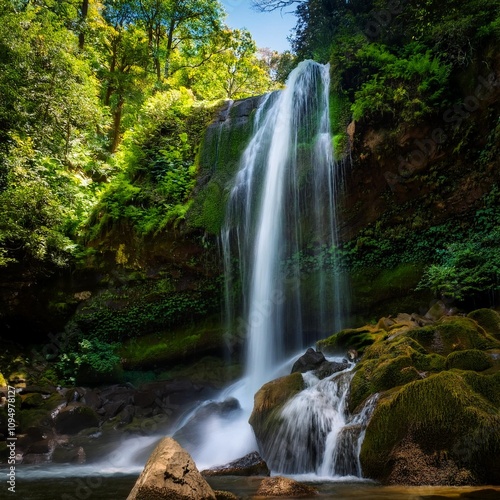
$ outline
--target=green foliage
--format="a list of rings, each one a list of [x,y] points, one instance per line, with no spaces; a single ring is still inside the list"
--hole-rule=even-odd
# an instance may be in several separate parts
[[[220,305],[219,286],[217,281],[213,280],[202,284],[198,290],[176,291],[172,285],[159,281],[154,283],[148,282],[132,284],[116,289],[111,288],[89,299],[79,311],[68,325],[67,334],[73,348],[80,339],[98,339],[112,344],[151,333],[164,332],[173,327],[184,324],[188,324],[219,309]]]
[[[205,64],[197,66],[191,62],[191,66],[184,69],[177,77],[190,82],[190,86],[197,97],[201,99],[212,100],[228,98],[233,100],[262,94],[276,88],[271,79],[271,68],[267,67],[264,61],[257,58],[257,47],[250,34],[247,30],[226,30],[218,34],[218,38],[214,40],[213,54]]]
[[[85,190],[85,181],[80,177],[68,171],[62,162],[54,158],[44,157],[35,150],[31,141],[16,137],[6,162],[9,172],[5,189],[0,192],[0,265],[21,260],[27,265],[36,267],[41,265],[62,267],[68,264],[75,254],[77,247],[74,238],[92,206],[92,193]]]
[[[352,107],[354,120],[367,119],[372,119],[380,116],[389,115],[410,123],[417,121],[427,114],[434,113],[443,103],[442,97],[448,83],[448,78],[451,71],[451,65],[442,62],[428,50],[424,52],[419,52],[424,48],[414,44],[406,47],[407,53],[400,57],[391,53],[388,47],[378,44],[369,44],[360,49],[356,55],[359,62],[370,72],[371,76],[355,94],[355,101]]]
[[[115,353],[119,344],[111,344],[94,338],[90,340],[85,338],[78,342],[78,350],[61,354],[59,359],[55,366],[61,377],[68,383],[86,383],[91,382],[98,383],[113,380],[117,380],[119,372],[120,357]]]
[[[126,134],[121,148],[116,157],[117,167],[123,172],[108,186],[95,209],[90,222],[89,239],[95,239],[106,232],[127,224],[140,236],[161,233],[168,225],[177,223],[184,218],[191,203],[190,196],[194,186],[196,177],[195,157],[202,132],[213,115],[213,107],[196,104],[191,93],[186,89],[159,92],[146,101],[139,116],[137,125]]]
[[[498,187],[496,185],[485,198],[483,207],[476,212],[474,228],[475,230],[456,243],[452,243],[436,254],[437,262],[431,265],[426,269],[417,289],[429,288],[438,296],[448,297],[461,301],[473,299],[485,294],[498,291],[500,287],[500,261],[497,249],[500,244],[500,231],[497,225],[500,218],[497,202],[499,195]]]

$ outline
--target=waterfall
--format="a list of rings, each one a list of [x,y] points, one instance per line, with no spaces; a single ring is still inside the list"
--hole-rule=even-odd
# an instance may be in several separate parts
[[[335,201],[338,178],[337,165],[333,159],[329,115],[329,67],[305,60],[290,75],[285,90],[267,95],[255,115],[253,135],[244,153],[230,195],[225,224],[222,234],[226,282],[226,311],[230,335],[246,339],[246,372],[251,393],[255,393],[270,378],[273,368],[289,354],[301,348],[306,344],[339,328],[346,308],[345,291],[333,269],[325,270],[324,266],[331,257],[329,250],[337,244]],[[303,275],[304,255],[313,263],[306,280]],[[234,295],[241,295],[239,314],[233,311]],[[239,264],[236,278],[232,268],[235,258]],[[234,283],[238,283],[242,290],[235,291]],[[310,313],[312,303],[316,309],[314,315]]]
[[[263,384],[276,377],[290,373],[290,357],[315,341],[339,330],[347,308],[346,292],[335,266],[333,249],[337,244],[336,198],[341,171],[333,156],[329,114],[329,67],[305,60],[290,75],[284,90],[268,94],[261,99],[253,120],[253,133],[243,154],[231,187],[221,239],[224,260],[227,328],[226,339],[228,346],[245,344],[245,377],[220,396],[221,405],[226,398],[237,398],[242,410],[224,418],[217,415],[202,419],[204,442],[185,444],[200,468],[224,464],[258,448],[248,420],[253,407],[253,397]],[[360,475],[357,442],[365,422],[354,421],[346,413],[346,400],[352,373],[348,371],[321,381],[311,374],[305,374],[308,388],[287,404],[283,411],[283,423],[274,442],[261,451],[273,470],[290,473],[313,472],[326,475],[343,474]],[[193,422],[201,420],[195,411],[175,436],[185,436]],[[341,464],[347,452],[353,457]]]

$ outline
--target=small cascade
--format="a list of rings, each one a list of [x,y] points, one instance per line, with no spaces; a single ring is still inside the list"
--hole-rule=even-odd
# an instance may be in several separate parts
[[[264,444],[263,453],[268,464],[275,472],[289,474],[302,474],[313,473],[323,477],[342,476],[350,476],[361,477],[361,469],[359,461],[359,454],[365,430],[375,406],[376,398],[371,398],[358,413],[351,415],[346,406],[351,381],[353,376],[352,367],[320,381],[311,371],[303,375],[307,387],[287,403],[281,411],[281,424],[275,434],[273,441]]]

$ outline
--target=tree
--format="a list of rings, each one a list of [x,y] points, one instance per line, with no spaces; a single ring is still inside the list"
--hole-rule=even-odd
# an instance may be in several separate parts
[[[183,43],[193,46],[204,45],[208,39],[221,29],[222,9],[218,0],[137,0],[136,9],[138,20],[147,32],[150,53],[152,58],[157,80],[161,81],[162,77],[168,78],[172,73],[172,58],[175,51],[182,48]]]
[[[268,48],[260,48],[258,51],[258,57],[266,66],[272,80],[277,83],[284,84],[289,74],[295,66],[297,61],[294,55],[288,50],[281,53],[272,50]]]
[[[4,0],[0,15],[0,92],[2,96],[0,103],[0,117],[3,139],[7,140],[13,133],[32,138],[36,151],[62,158],[67,158],[72,144],[79,135],[92,132],[101,115],[98,103],[98,84],[88,63],[79,56],[76,37],[46,10],[39,8],[30,8],[17,12],[6,5],[11,3]]]
[[[224,36],[218,42],[224,44],[217,49],[212,49],[212,57],[201,66],[187,70],[187,78],[195,94],[203,99],[215,99],[224,98],[237,99],[266,92],[273,88],[273,83],[266,63],[257,57],[257,48],[248,30],[231,30],[227,29]]]
[[[0,266],[21,260],[24,268],[46,273],[53,266],[66,265],[75,247],[69,236],[89,209],[91,192],[86,186],[89,181],[85,174],[89,158],[99,154],[99,128],[103,120],[98,96],[99,86],[87,60],[83,59],[76,34],[66,27],[67,18],[58,16],[50,9],[33,2],[13,3],[6,0],[0,0],[0,144]],[[85,144],[86,154],[80,155],[81,144]]]
[[[100,77],[103,82],[104,89],[103,104],[111,109],[112,117],[112,125],[110,131],[110,149],[112,153],[116,151],[121,139],[121,126],[125,104],[136,98],[140,98],[140,82],[145,80],[148,55],[148,45],[146,33],[134,23],[135,15],[132,4],[127,0],[107,1],[104,13],[104,18],[108,24],[102,42],[107,67],[101,71]]]

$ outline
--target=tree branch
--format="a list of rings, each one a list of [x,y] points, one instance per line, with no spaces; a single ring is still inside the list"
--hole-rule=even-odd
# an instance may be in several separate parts
[[[303,3],[307,0],[252,0],[252,6],[257,10],[263,12],[269,12],[280,9],[281,10],[294,4],[298,4]]]

